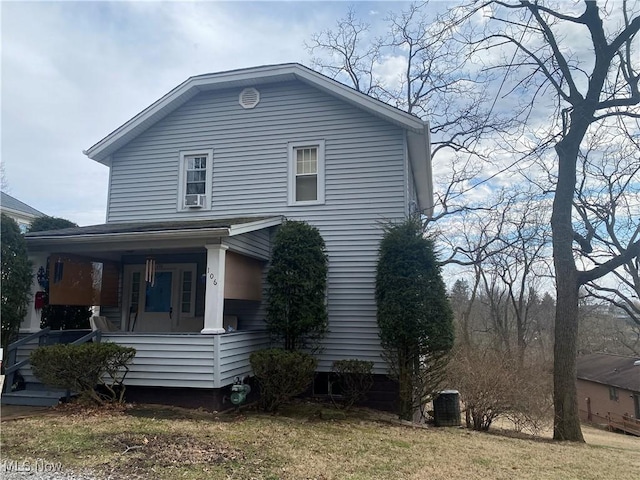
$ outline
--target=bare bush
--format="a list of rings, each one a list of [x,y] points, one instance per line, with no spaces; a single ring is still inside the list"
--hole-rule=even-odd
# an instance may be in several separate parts
[[[466,424],[468,428],[485,431],[489,429],[495,419],[500,417],[509,419],[514,423],[516,430],[537,434],[546,423],[551,420],[550,416],[552,409],[552,391],[550,370],[538,364],[521,364],[510,356],[497,350],[475,347],[461,346],[455,352],[448,368],[449,384],[459,390],[465,406]]]

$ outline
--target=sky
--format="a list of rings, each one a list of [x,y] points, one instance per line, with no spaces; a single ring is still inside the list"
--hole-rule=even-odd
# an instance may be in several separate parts
[[[0,79],[1,83],[0,154],[8,193],[46,214],[69,219],[81,225],[99,224],[105,221],[109,168],[86,157],[84,151],[191,76],[259,65],[294,62],[310,65],[311,55],[305,46],[313,34],[333,27],[351,6],[358,17],[372,25],[371,36],[384,33],[388,12],[406,9],[408,2],[324,2],[302,1],[280,2],[216,1],[182,2],[123,1],[97,2],[90,1],[8,2],[0,0]],[[484,199],[495,186],[509,185],[513,179],[506,176],[473,188],[469,195]],[[562,48],[579,51],[582,36],[566,30],[562,32]],[[391,78],[405,67],[403,62],[390,57],[381,67],[386,78]],[[448,182],[449,164],[440,159],[433,164],[436,184]],[[543,109],[540,116],[527,118],[531,128],[548,126],[548,117]],[[435,0],[427,8],[443,9],[453,3]],[[509,104],[496,91],[497,108],[508,108]],[[483,164],[483,173],[486,177],[501,161],[494,161],[495,165]],[[499,78],[490,87],[496,90]]]
[[[337,19],[345,15],[350,3],[343,2],[4,2],[0,3],[1,29],[1,158],[8,193],[48,215],[66,218],[82,226],[105,222],[109,168],[87,158],[82,152],[192,75],[267,64],[294,62],[309,64],[311,57],[303,44],[315,33],[334,26]],[[352,5],[361,16],[372,19],[399,7],[399,2],[357,2]]]

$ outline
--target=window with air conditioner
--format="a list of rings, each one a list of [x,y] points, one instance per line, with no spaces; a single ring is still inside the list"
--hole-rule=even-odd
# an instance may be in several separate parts
[[[303,205],[324,204],[324,140],[289,144],[289,205]]]
[[[208,150],[196,151],[180,152],[180,168],[178,198],[178,211],[196,211],[202,209],[211,209],[213,149],[206,149]]]

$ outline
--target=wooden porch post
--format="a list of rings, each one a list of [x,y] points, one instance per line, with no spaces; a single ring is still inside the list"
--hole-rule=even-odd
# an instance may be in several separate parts
[[[207,252],[207,265],[205,295],[205,306],[204,327],[201,331],[202,334],[217,334],[224,333],[223,322],[224,298],[225,266],[225,262],[227,246],[220,244],[214,245],[205,245]]]
[[[26,315],[20,326],[20,332],[27,332],[32,333],[41,330],[40,324],[41,320],[41,310],[36,310],[35,305],[36,292],[44,290],[38,283],[37,274],[40,267],[47,268],[47,263],[48,253],[37,253],[39,254],[30,255],[29,257],[32,263],[32,269],[33,277],[31,289],[31,298],[28,305]]]

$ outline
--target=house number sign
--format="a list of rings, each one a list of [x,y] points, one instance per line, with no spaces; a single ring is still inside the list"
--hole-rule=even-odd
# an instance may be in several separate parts
[[[210,280],[212,281],[213,285],[218,285],[217,279],[215,277],[214,273],[210,272],[209,275]],[[208,271],[210,270],[208,269],[207,269]]]

